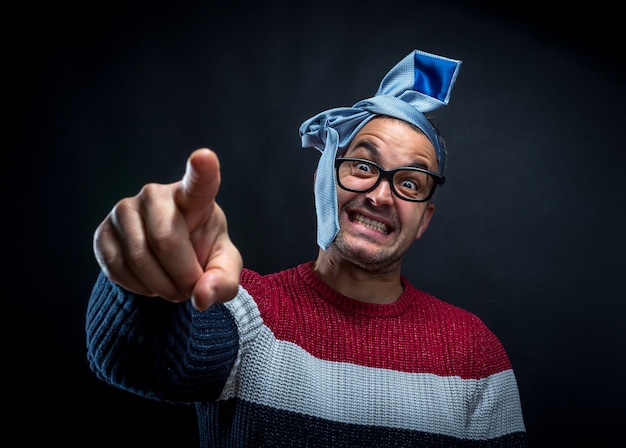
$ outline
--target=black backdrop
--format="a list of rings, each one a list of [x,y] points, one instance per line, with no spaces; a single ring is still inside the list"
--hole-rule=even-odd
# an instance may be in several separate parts
[[[407,257],[404,274],[418,287],[480,315],[503,341],[517,373],[527,426],[533,446],[616,446],[625,416],[624,372],[624,192],[624,78],[617,65],[625,53],[610,44],[619,34],[618,13],[596,2],[578,10],[552,10],[547,2],[493,8],[477,1],[470,8],[451,1],[315,2],[258,2],[246,5],[181,0],[174,6],[162,2],[131,0],[124,2],[92,2],[86,7],[57,4],[8,9],[5,20],[17,25],[18,32],[5,36],[6,143],[10,161],[4,178],[8,273],[5,279],[4,382],[9,421],[19,446],[52,443],[79,445],[197,446],[196,422],[193,408],[146,401],[95,380],[86,363],[83,325],[87,299],[98,271],[91,249],[92,231],[119,198],[136,193],[146,181],[173,182],[183,174],[186,156],[197,147],[210,146],[220,154],[224,181],[219,199],[228,214],[232,237],[244,254],[245,265],[266,273],[316,257],[312,178],[318,153],[300,149],[298,128],[303,119],[329,107],[348,106],[373,94],[386,71],[415,47],[464,61],[449,107],[434,115],[451,153],[447,183],[440,193],[432,226]],[[13,253],[19,253],[18,273],[13,273]]]

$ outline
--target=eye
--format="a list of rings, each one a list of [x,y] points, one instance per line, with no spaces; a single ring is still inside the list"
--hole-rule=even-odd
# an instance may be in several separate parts
[[[366,173],[371,173],[373,172],[372,168],[369,164],[361,162],[355,162],[355,168]]]
[[[428,176],[420,171],[406,169],[408,170],[400,170],[396,172],[394,179],[394,184],[398,192],[410,198],[416,198],[420,196],[424,190],[425,187],[428,183]]]
[[[361,178],[372,178],[378,176],[378,171],[375,166],[364,161],[356,161],[356,160],[351,163],[350,175]]]
[[[418,183],[416,181],[412,180],[404,180],[400,182],[399,186],[404,190],[412,190],[416,191],[420,188]]]

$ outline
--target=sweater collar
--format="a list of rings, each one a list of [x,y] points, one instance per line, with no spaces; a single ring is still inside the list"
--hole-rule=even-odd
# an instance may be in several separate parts
[[[313,270],[314,261],[310,261],[299,265],[297,268],[299,274],[304,282],[323,300],[343,310],[349,314],[354,314],[363,315],[376,318],[386,318],[398,316],[406,312],[410,307],[414,301],[412,299],[415,290],[403,276],[401,279],[404,289],[400,297],[392,303],[388,304],[380,304],[365,302],[346,296],[338,292],[325,283]]]

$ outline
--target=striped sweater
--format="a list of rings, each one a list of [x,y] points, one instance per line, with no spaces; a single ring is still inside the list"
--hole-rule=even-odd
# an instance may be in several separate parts
[[[525,446],[525,430],[515,376],[503,347],[491,331],[476,316],[418,290],[403,277],[404,292],[396,302],[386,305],[364,303],[345,297],[328,287],[313,271],[311,262],[266,277],[244,268],[238,295],[232,300],[199,313],[187,303],[180,305],[128,293],[101,275],[94,288],[88,308],[86,330],[90,365],[97,376],[106,382],[145,397],[177,403],[195,403],[202,447],[477,447]]]

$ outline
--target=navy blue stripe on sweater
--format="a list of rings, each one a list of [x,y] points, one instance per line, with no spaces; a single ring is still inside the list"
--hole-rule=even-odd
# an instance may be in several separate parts
[[[509,434],[488,440],[469,440],[425,432],[371,425],[358,425],[341,423],[307,415],[281,410],[236,399],[232,399],[211,404],[197,404],[200,432],[200,445],[204,448],[239,448],[243,447],[302,448],[340,448],[344,447],[375,448],[409,448],[413,447],[428,448],[453,448],[458,447],[485,448],[525,446],[525,433],[521,432]]]

